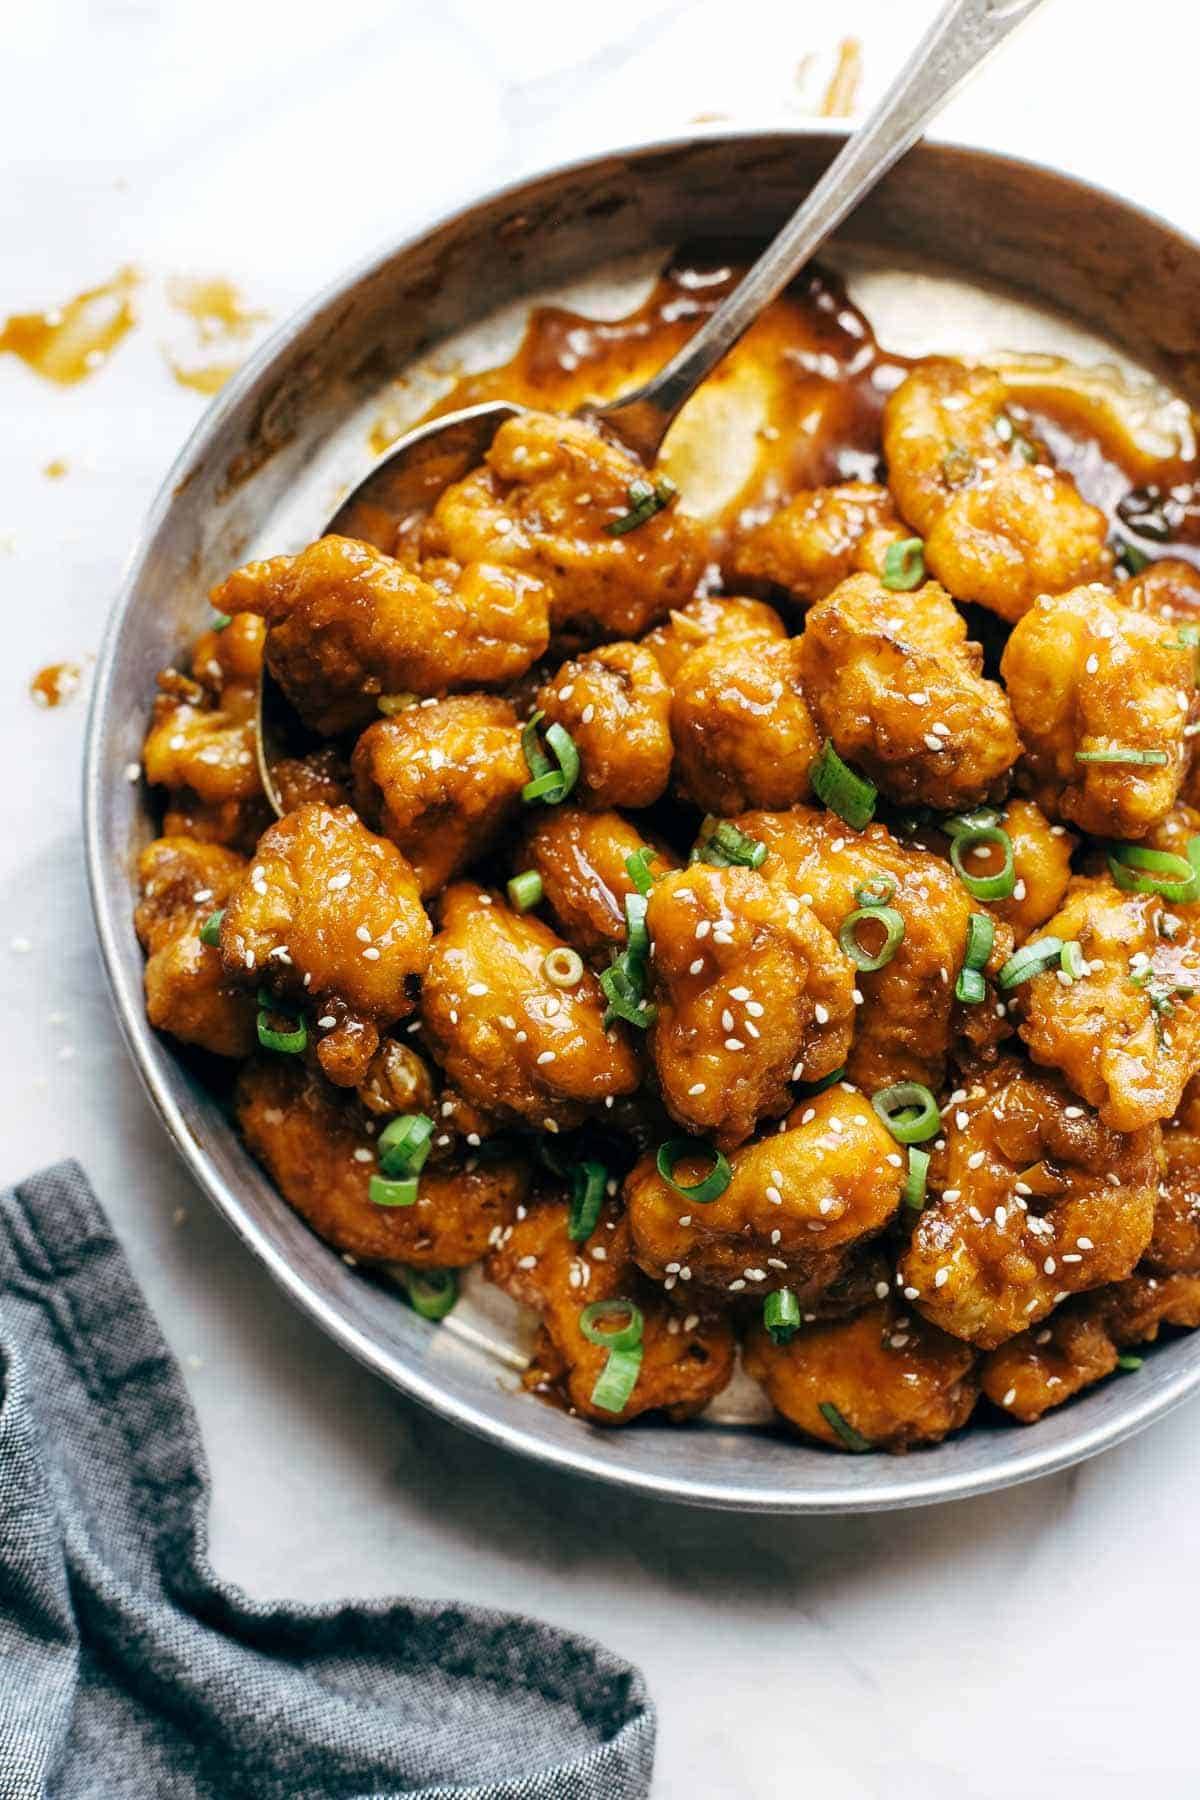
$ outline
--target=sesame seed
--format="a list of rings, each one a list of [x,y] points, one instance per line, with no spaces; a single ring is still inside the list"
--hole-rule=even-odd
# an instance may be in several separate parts
[[[335,1027],[337,1022],[334,1015],[325,1014],[318,1018],[317,1023],[318,1028],[325,1029],[330,1029]]]
[[[1054,1273],[1056,1269],[1056,1263],[1054,1257],[1047,1257],[1044,1262],[1043,1267],[1045,1273],[1049,1275]]]
[[[1005,1394],[1003,1398],[1002,1404],[1007,1407],[1012,1405],[1016,1397],[1016,1391],[1015,1387],[1010,1387]]]
[[[475,981],[467,985],[467,994],[474,997],[484,997],[489,991],[487,985],[479,981]]]
[[[523,1270],[533,1269],[537,1264],[537,1256],[530,1254],[517,1259],[516,1267]]]
[[[350,871],[344,870],[327,879],[327,889],[333,891],[345,889],[350,884],[352,877]]]
[[[703,1081],[698,1081],[689,1086],[688,1093],[692,1097],[706,1092],[706,1085]]]
[[[595,714],[595,705],[590,703],[582,709],[580,716],[581,722],[585,726],[590,724],[594,718]]]
[[[769,1185],[765,1191],[768,1202],[774,1205],[782,1205],[783,1201],[781,1192],[777,1186]]]
[[[903,1294],[906,1299],[913,1300],[919,1297],[919,1290],[915,1287],[907,1286],[903,1288]]]
[[[556,1052],[552,1050],[546,1050],[538,1054],[536,1061],[537,1065],[546,1065],[556,1060]]]
[[[971,1170],[976,1170],[981,1167],[985,1159],[985,1154],[982,1150],[978,1150],[971,1153],[967,1159],[967,1167]]]
[[[353,1155],[354,1160],[361,1163],[371,1163],[374,1159],[374,1153],[370,1148],[364,1147],[359,1147],[354,1150]]]
[[[380,950],[372,945],[363,950],[362,955],[365,960],[375,961],[380,959]]]
[[[815,1006],[814,1011],[814,1016],[818,1025],[825,1025],[829,1020],[830,1015],[827,1007],[822,1003],[818,1002]]]
[[[749,1000],[750,996],[750,990],[743,986],[738,986],[730,990],[730,998],[739,1003]]]
[[[896,1152],[891,1152],[886,1155],[885,1159],[888,1164],[899,1169],[903,1167],[904,1160],[900,1154]]]
[[[875,1284],[875,1293],[877,1298],[881,1300],[886,1300],[889,1293],[888,1283],[885,1281],[880,1281]]]
[[[805,1125],[812,1122],[816,1116],[816,1109],[810,1106],[804,1110],[801,1116],[801,1124]]]
[[[939,752],[943,750],[944,746],[942,740],[931,733],[925,735],[923,740],[927,749],[933,752]]]
[[[1076,1244],[1079,1249],[1084,1251],[1093,1249],[1094,1245],[1090,1237],[1080,1236],[1076,1240]]]
[[[945,1267],[941,1267],[935,1272],[934,1283],[935,1288],[940,1288],[945,1285],[949,1278],[949,1269]]]
[[[689,973],[692,975],[697,975],[701,973],[704,966],[703,958],[696,958],[689,966]]]
[[[746,1286],[745,1280],[740,1278],[732,1281],[728,1284],[729,1290],[734,1292],[743,1290]]]
[[[733,1052],[741,1051],[744,1047],[743,1041],[734,1037],[729,1037],[724,1040],[724,1046],[726,1050]]]
[[[955,1121],[956,1127],[960,1130],[965,1130],[970,1122],[970,1114],[960,1109],[955,1116]]]

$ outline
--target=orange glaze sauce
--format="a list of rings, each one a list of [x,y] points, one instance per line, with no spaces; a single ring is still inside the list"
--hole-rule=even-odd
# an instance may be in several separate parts
[[[18,356],[33,372],[60,385],[76,384],[94,375],[137,322],[131,298],[141,278],[135,269],[123,267],[110,281],[85,291],[63,305],[44,312],[12,315],[0,324],[0,351]]]
[[[178,385],[209,396],[218,392],[240,365],[227,354],[232,346],[247,339],[258,325],[270,317],[267,312],[248,308],[235,284],[223,277],[192,278],[176,277],[168,281],[166,291],[169,305],[192,320],[200,345],[225,351],[219,360],[192,365],[184,363],[168,352],[164,352],[169,367]]]
[[[82,677],[82,670],[79,664],[68,661],[45,666],[34,675],[30,682],[30,692],[35,704],[44,708],[55,708],[69,700],[79,688]]]
[[[821,116],[832,118],[846,117],[852,114],[856,106],[863,72],[862,48],[858,38],[846,37],[839,43],[836,65],[825,92],[819,111]]]

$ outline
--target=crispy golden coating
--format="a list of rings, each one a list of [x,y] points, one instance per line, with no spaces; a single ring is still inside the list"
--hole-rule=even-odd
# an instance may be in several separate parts
[[[1015,880],[1012,896],[989,903],[989,910],[1012,927],[1016,941],[1020,944],[1056,911],[1064,896],[1071,876],[1071,856],[1078,839],[1061,824],[1051,823],[1033,801],[1016,796],[1004,805],[1000,822],[1012,845]],[[973,858],[969,854],[963,865],[972,873],[987,874],[993,866],[1000,867],[1000,859],[990,856]]]
[[[734,1367],[734,1336],[728,1320],[697,1299],[694,1310],[680,1315],[638,1271],[631,1259],[628,1221],[607,1205],[589,1239],[573,1244],[567,1233],[568,1208],[558,1201],[539,1204],[504,1233],[485,1265],[488,1278],[521,1303],[537,1310],[543,1327],[525,1383],[536,1391],[560,1393],[574,1411],[598,1424],[619,1425],[650,1411],[662,1411],[673,1420],[684,1420],[699,1411],[729,1383]],[[589,1341],[579,1327],[579,1317],[589,1303],[618,1298],[632,1300],[643,1313],[643,1354],[637,1381],[623,1410],[617,1414],[592,1404],[592,1390],[606,1363],[608,1350]]]
[[[846,1269],[850,1252],[878,1235],[896,1213],[904,1184],[904,1161],[890,1135],[863,1096],[839,1084],[794,1108],[785,1128],[731,1153],[732,1180],[720,1196],[707,1204],[690,1202],[662,1179],[652,1155],[641,1160],[627,1178],[624,1192],[637,1262],[658,1281],[676,1274],[693,1290],[708,1289],[730,1295],[760,1296],[786,1285],[799,1290],[803,1304],[809,1304]],[[696,1185],[710,1170],[713,1163],[703,1149],[676,1162],[673,1178],[682,1186]]]
[[[370,726],[359,739],[352,757],[357,810],[391,839],[411,862],[422,896],[431,895],[491,848],[519,811],[521,790],[530,778],[516,715],[507,700],[484,694],[469,694],[418,705]]]
[[[1107,876],[1072,880],[1061,909],[1046,922],[1043,934],[1079,943],[1088,972],[1065,987],[1054,972],[1039,974],[1015,989],[1012,1003],[1023,1016],[1019,1031],[1035,1062],[1060,1069],[1073,1089],[1116,1131],[1133,1131],[1175,1113],[1187,1082],[1200,1067],[1200,935],[1184,909],[1170,910],[1158,896],[1123,892]]]
[[[513,855],[513,869],[531,869],[541,877],[546,903],[565,939],[580,952],[607,966],[610,950],[624,946],[627,934],[624,906],[627,896],[637,891],[627,869],[627,858],[643,850],[652,851],[651,871],[656,877],[677,866],[675,860],[659,846],[649,844],[636,827],[616,812],[586,812],[569,804],[533,810],[520,847]]]
[[[642,639],[642,646],[653,654],[666,681],[673,687],[688,656],[717,637],[730,641],[758,639],[782,639],[788,636],[784,622],[773,608],[756,599],[732,596],[713,596],[699,597],[672,611],[664,622],[657,626]]]
[[[1002,673],[1025,750],[1028,781],[1043,810],[1098,836],[1137,840],[1167,815],[1178,796],[1191,751],[1185,730],[1195,712],[1194,651],[1151,614],[1121,605],[1107,588],[1095,584],[1037,602],[1011,633],[1002,658]],[[1114,752],[1148,753],[1162,762],[1147,763],[1081,761],[1079,757]]]
[[[1176,1115],[1163,1125],[1164,1168],[1158,1190],[1152,1239],[1143,1259],[1146,1267],[1156,1273],[1200,1275],[1200,1082],[1190,1081]]]
[[[563,988],[550,981],[542,966],[548,953],[565,948],[562,940],[535,916],[517,914],[473,883],[461,882],[448,889],[441,900],[442,927],[434,942],[422,988],[421,1011],[426,1036],[453,1086],[489,1114],[552,1129],[575,1127],[608,1097],[632,1093],[639,1084],[639,1061],[620,1027],[603,1029],[606,1002],[595,977],[585,969],[575,987]]]
[[[1078,584],[1104,577],[1113,559],[1105,544],[1107,523],[1103,514],[1083,501],[1072,480],[1036,458],[1043,453],[1015,428],[1006,410],[1006,390],[996,373],[986,369],[969,369],[948,359],[930,359],[916,368],[888,399],[883,416],[883,443],[891,488],[902,516],[923,536],[926,567],[956,599],[978,601],[1011,622],[1020,618],[1040,595],[1061,593]]]
[[[751,806],[786,807],[809,796],[809,772],[821,746],[801,685],[799,640],[731,639],[719,637],[687,658],[676,676],[671,712],[671,730],[675,748],[675,785],[681,796],[708,812],[727,815]]]
[[[228,980],[217,947],[203,944],[198,933],[206,920],[223,905],[245,866],[242,858],[222,847],[168,835],[148,845],[137,862],[140,900],[133,917],[138,937],[147,957],[144,974],[147,1015],[151,1024],[183,1041],[229,1058],[249,1056],[256,1043],[256,1010],[253,998]]]
[[[1165,557],[1153,562],[1142,571],[1122,582],[1117,589],[1117,599],[1136,610],[1147,611],[1174,625],[1194,623],[1200,618],[1200,573],[1188,563],[1175,558]]]
[[[227,625],[203,631],[192,646],[191,669],[193,677],[212,692],[219,695],[231,684],[252,684],[257,682],[261,673],[266,633],[264,621],[251,612],[232,614]]]
[[[351,773],[346,759],[335,746],[327,745],[302,757],[279,757],[271,763],[271,772],[284,812],[290,812],[307,803],[321,803],[330,808],[351,804]]]
[[[466,687],[497,685],[517,677],[543,653],[548,640],[546,596],[537,583],[519,571],[481,563],[462,571],[444,565],[422,572],[357,540],[333,535],[320,539],[299,554],[247,564],[213,591],[213,604],[225,610],[242,609],[259,614],[267,623],[267,666],[305,723],[324,736],[366,725],[377,716],[378,697],[408,692],[434,696]]]
[[[650,893],[646,924],[650,935],[653,995],[659,1014],[649,1036],[663,1099],[672,1116],[693,1133],[713,1132],[723,1148],[745,1141],[761,1118],[783,1115],[791,1104],[791,1082],[819,1080],[845,1064],[853,1029],[852,968],[814,915],[753,870],[696,864],[658,880]]]
[[[637,636],[692,595],[707,556],[700,526],[673,504],[620,537],[605,528],[630,512],[629,486],[647,475],[630,453],[584,422],[531,411],[504,423],[497,433],[483,465],[442,494],[427,525],[422,546],[430,556],[447,555],[464,564],[489,563],[535,579],[547,597],[554,636],[582,643]]]
[[[782,886],[834,934],[857,905],[856,890],[885,875],[897,884],[889,902],[903,917],[906,932],[891,961],[875,972],[855,971],[855,986],[864,998],[847,1064],[848,1075],[869,1093],[898,1080],[915,1079],[937,1089],[964,1010],[984,1014],[995,1024],[993,1007],[957,1008],[953,986],[962,961],[969,916],[976,904],[944,861],[929,853],[900,846],[883,825],[873,824],[860,834],[849,829],[834,815],[800,807],[786,813],[755,812],[735,821],[745,833],[769,845],[761,874]],[[1008,953],[1012,938],[1001,924],[987,971],[993,972]]]
[[[744,1349],[745,1370],[763,1386],[773,1406],[796,1430],[833,1449],[850,1448],[819,1408],[832,1405],[848,1427],[874,1448],[899,1453],[918,1445],[936,1443],[967,1422],[979,1391],[975,1351],[889,1301],[875,1304],[850,1319],[807,1325],[786,1345],[775,1345],[761,1323],[755,1323]]]
[[[1152,1126],[1124,1135],[1106,1126],[1059,1081],[1011,1058],[999,1063],[945,1109],[941,1147],[935,1147],[929,1169],[929,1202],[921,1212],[897,1272],[905,1294],[927,1319],[954,1335],[990,1349],[1043,1318],[1065,1297],[1129,1275],[1149,1242],[1154,1216],[1159,1135]]]
[[[262,792],[255,757],[256,686],[253,681],[227,680],[218,693],[173,671],[167,671],[160,677],[151,726],[143,747],[143,768],[149,784],[183,791],[210,808],[254,800]]]
[[[261,837],[254,857],[229,896],[221,928],[221,953],[227,973],[249,983],[267,979],[278,994],[319,1003],[334,997],[354,1013],[384,1026],[412,1009],[409,978],[424,971],[432,933],[411,868],[396,846],[368,831],[352,810],[308,803],[275,824]]]
[[[843,582],[809,611],[800,643],[800,667],[805,693],[818,726],[844,759],[863,770],[893,800],[953,811],[1000,793],[1021,750],[1004,690],[982,676],[983,650],[967,640],[967,625],[943,589],[932,581],[911,592],[893,592],[871,574],[858,574]]]
[[[537,706],[544,711],[547,724],[558,723],[568,731],[581,758],[581,776],[574,795],[581,804],[598,808],[649,806],[664,793],[670,776],[672,753],[670,724],[671,692],[652,653],[638,644],[617,641],[565,663],[537,694]]]
[[[517,1155],[468,1160],[460,1165],[428,1163],[420,1176],[417,1202],[407,1207],[375,1205],[369,1198],[370,1177],[378,1172],[373,1143],[374,1123],[352,1097],[335,1089],[293,1057],[246,1063],[240,1074],[235,1103],[240,1127],[250,1152],[262,1163],[285,1199],[328,1244],[364,1262],[394,1262],[425,1268],[463,1267],[483,1257],[494,1234],[512,1220],[528,1192],[528,1167]]]
[[[770,590],[781,588],[795,601],[806,605],[820,600],[855,572],[881,573],[888,545],[907,535],[886,487],[864,482],[851,482],[836,486],[801,491],[764,522],[737,536],[724,562],[724,574],[731,583]]]

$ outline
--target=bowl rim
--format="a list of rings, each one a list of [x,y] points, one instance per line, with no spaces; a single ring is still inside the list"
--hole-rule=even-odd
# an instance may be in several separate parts
[[[384,1380],[440,1417],[495,1446],[543,1465],[651,1498],[713,1509],[783,1515],[856,1513],[910,1508],[978,1496],[1063,1470],[1131,1437],[1178,1406],[1200,1386],[1200,1358],[1174,1357],[1141,1392],[1130,1382],[1124,1408],[1053,1443],[1038,1444],[1035,1428],[994,1463],[897,1481],[892,1458],[871,1459],[871,1481],[844,1493],[799,1483],[785,1490],[776,1482],[730,1486],[718,1474],[704,1478],[628,1467],[606,1454],[607,1434],[582,1428],[568,1446],[538,1434],[533,1400],[528,1428],[490,1414],[485,1403],[460,1398],[416,1362],[398,1371],[385,1349],[309,1284],[303,1271],[279,1251],[195,1138],[173,1093],[167,1072],[172,1053],[147,1020],[141,995],[124,980],[115,915],[105,883],[111,856],[102,825],[101,790],[114,775],[103,764],[110,698],[124,627],[151,549],[210,440],[287,347],[329,306],[437,231],[465,221],[479,208],[516,197],[545,179],[588,173],[607,162],[683,152],[702,143],[826,137],[836,143],[850,134],[829,120],[722,126],[645,138],[533,167],[444,211],[430,208],[403,236],[383,241],[321,287],[271,332],[202,413],[170,465],[124,561],[96,660],[85,734],[82,779],[84,853],[92,916],[110,995],[126,1047],[159,1119],[194,1180],[276,1283],[335,1343]],[[1104,184],[1092,183],[1048,163],[935,137],[916,146],[954,160],[1051,178],[1085,202],[1098,196],[1183,239],[1200,252],[1200,243],[1153,209]]]

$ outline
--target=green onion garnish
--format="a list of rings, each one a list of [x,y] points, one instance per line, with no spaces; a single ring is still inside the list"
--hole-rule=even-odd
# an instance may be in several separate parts
[[[908,1150],[908,1160],[906,1177],[902,1195],[902,1204],[915,1211],[922,1210],[925,1203],[928,1171],[930,1163],[930,1153],[911,1145]]]
[[[980,970],[965,966],[959,970],[955,985],[955,997],[958,1002],[965,1005],[977,1005],[983,1003],[986,998],[987,991],[985,979]]]
[[[799,1090],[802,1097],[807,1098],[814,1097],[826,1091],[844,1079],[846,1072],[845,1064],[821,1079],[805,1084],[800,1084]]]
[[[870,1452],[873,1447],[870,1442],[852,1427],[834,1405],[828,1402],[820,1402],[819,1411],[831,1428],[847,1449],[857,1454]]]
[[[447,1269],[404,1269],[403,1280],[411,1303],[418,1314],[433,1322],[443,1318],[453,1309],[458,1297],[458,1283],[455,1271]]]
[[[376,702],[377,709],[383,717],[393,717],[411,709],[418,704],[418,696],[410,691],[379,695]]]
[[[558,946],[546,954],[541,965],[542,973],[551,984],[562,989],[571,989],[577,986],[583,976],[584,968],[582,960],[576,951],[567,946]]]
[[[372,1175],[369,1184],[369,1201],[377,1206],[392,1207],[407,1207],[416,1203],[419,1190],[419,1179],[415,1176],[389,1178],[379,1175]]]
[[[972,913],[969,917],[963,964],[956,981],[955,996],[960,1003],[972,1005],[982,1003],[986,996],[986,985],[982,972],[991,954],[994,942],[995,928],[993,920],[987,915]]]
[[[232,615],[218,612],[213,614],[210,629],[215,632],[220,632],[226,629],[232,623]]]
[[[674,1192],[687,1200],[700,1204],[711,1204],[724,1193],[732,1179],[732,1170],[727,1158],[718,1150],[703,1140],[681,1137],[663,1143],[657,1152],[656,1165],[659,1175]],[[680,1161],[689,1156],[706,1156],[712,1159],[712,1167],[708,1175],[692,1186],[683,1185],[674,1179],[674,1168]]]
[[[1092,751],[1075,751],[1075,760],[1085,764],[1136,765],[1166,765],[1169,759],[1167,752],[1160,750],[1145,750],[1119,746],[1113,746],[1107,749]]]
[[[639,527],[670,504],[678,492],[676,485],[668,476],[662,475],[654,483],[641,476],[630,483],[627,490],[628,510],[624,515],[607,523],[604,528],[608,535],[616,537],[622,536]]]
[[[698,840],[690,860],[702,862],[721,867],[736,865],[756,869],[760,867],[768,853],[766,844],[749,836],[728,821],[718,821],[709,814],[703,822]]]
[[[876,1093],[871,1102],[873,1109],[897,1141],[907,1145],[921,1143],[935,1136],[940,1128],[941,1120],[936,1098],[925,1085],[909,1081],[894,1084]]]
[[[649,955],[650,941],[646,923],[647,898],[640,893],[627,895],[624,904],[627,932],[627,950],[630,957],[643,960]]]
[[[211,913],[201,926],[199,933],[200,941],[207,946],[219,946],[221,925],[224,915],[224,908]]]
[[[580,1329],[586,1339],[595,1345],[617,1350],[631,1349],[642,1341],[644,1329],[644,1318],[640,1309],[633,1303],[623,1298],[614,1298],[590,1303],[580,1314],[579,1323]],[[616,1319],[625,1316],[627,1323],[610,1330],[603,1321]]]
[[[855,829],[861,830],[872,820],[878,795],[875,785],[851,769],[839,756],[831,742],[827,740],[809,772],[811,786],[822,803]]]
[[[978,807],[965,812],[949,815],[939,822],[944,834],[952,839],[966,832],[999,825],[1003,815],[996,809],[991,807]]]
[[[957,831],[951,838],[950,849],[951,864],[972,897],[984,901],[992,901],[1011,897],[1015,886],[1015,868],[1011,841],[1006,831],[995,825],[974,825]],[[970,873],[963,867],[963,856],[986,844],[995,844],[1002,849],[1004,860],[1000,870],[984,875]]]
[[[644,847],[624,858],[627,873],[639,894],[646,896],[650,893],[654,883],[655,877],[649,865],[655,853],[650,847]]]
[[[561,803],[576,785],[581,767],[579,755],[571,737],[559,723],[553,723],[545,730],[545,742],[559,765],[555,768],[539,743],[538,728],[545,713],[536,711],[522,730],[522,747],[532,778],[522,789],[521,798],[527,805],[540,801],[551,806]]]
[[[872,972],[886,965],[894,956],[905,935],[905,925],[901,913],[889,906],[871,906],[859,908],[848,915],[839,929],[838,940],[840,947],[861,972]],[[859,942],[857,932],[869,920],[883,928],[884,936],[877,950],[870,952]]]
[[[304,1051],[307,1045],[307,1028],[303,1018],[295,1017],[265,989],[260,989],[258,995],[258,1010],[256,1024],[258,1040],[264,1048],[283,1054],[298,1054]],[[291,1019],[291,1029],[280,1031],[273,1028],[268,1021],[274,1016]]]
[[[1144,1358],[1130,1354],[1124,1354],[1117,1357],[1116,1367],[1123,1372],[1134,1372],[1144,1366]]]
[[[606,1028],[619,1018],[641,1029],[648,1029],[657,1018],[657,1007],[645,1000],[644,971],[638,967],[635,958],[631,967],[628,951],[616,956],[609,968],[600,973],[599,982],[608,1004],[602,1021]]]
[[[568,1235],[572,1242],[584,1242],[595,1229],[602,1207],[607,1179],[607,1171],[604,1165],[595,1161],[585,1161],[576,1165],[572,1171],[572,1195],[568,1218]]]
[[[527,870],[519,873],[509,880],[505,889],[512,908],[519,913],[526,913],[538,905],[543,897],[543,883],[540,874],[533,870]]]
[[[1143,571],[1149,564],[1150,558],[1135,546],[1118,537],[1114,541],[1114,548],[1118,561],[1124,565],[1131,576],[1135,576]]]
[[[886,550],[881,580],[884,586],[894,591],[910,591],[921,585],[925,578],[925,566],[923,552],[923,542],[920,538],[914,537],[891,543]]]
[[[1125,891],[1157,894],[1172,903],[1187,904],[1200,900],[1200,835],[1188,840],[1186,857],[1131,844],[1114,845],[1107,858],[1109,870],[1115,883]]]
[[[616,1415],[624,1410],[636,1385],[642,1361],[643,1348],[640,1342],[630,1350],[614,1350],[609,1353],[605,1366],[594,1384],[591,1396],[592,1405]]]
[[[1054,936],[1047,936],[1020,947],[1004,964],[997,975],[998,986],[1003,990],[1010,990],[1059,964],[1064,945],[1062,940]]]
[[[434,1123],[428,1116],[419,1113],[394,1116],[379,1134],[376,1144],[379,1166],[385,1176],[394,1177],[414,1176],[420,1173],[429,1155],[435,1128]]]
[[[1081,979],[1087,971],[1081,947],[1077,941],[1070,940],[1064,943],[1060,956],[1060,969],[1067,977],[1069,983]]]
[[[881,872],[875,875],[865,884],[857,884],[854,890],[855,904],[861,908],[876,908],[885,906],[893,897],[897,890],[897,881],[889,874]]]
[[[786,1345],[793,1338],[801,1323],[801,1313],[797,1297],[791,1289],[784,1288],[768,1295],[764,1303],[763,1323],[773,1342],[778,1345]]]

